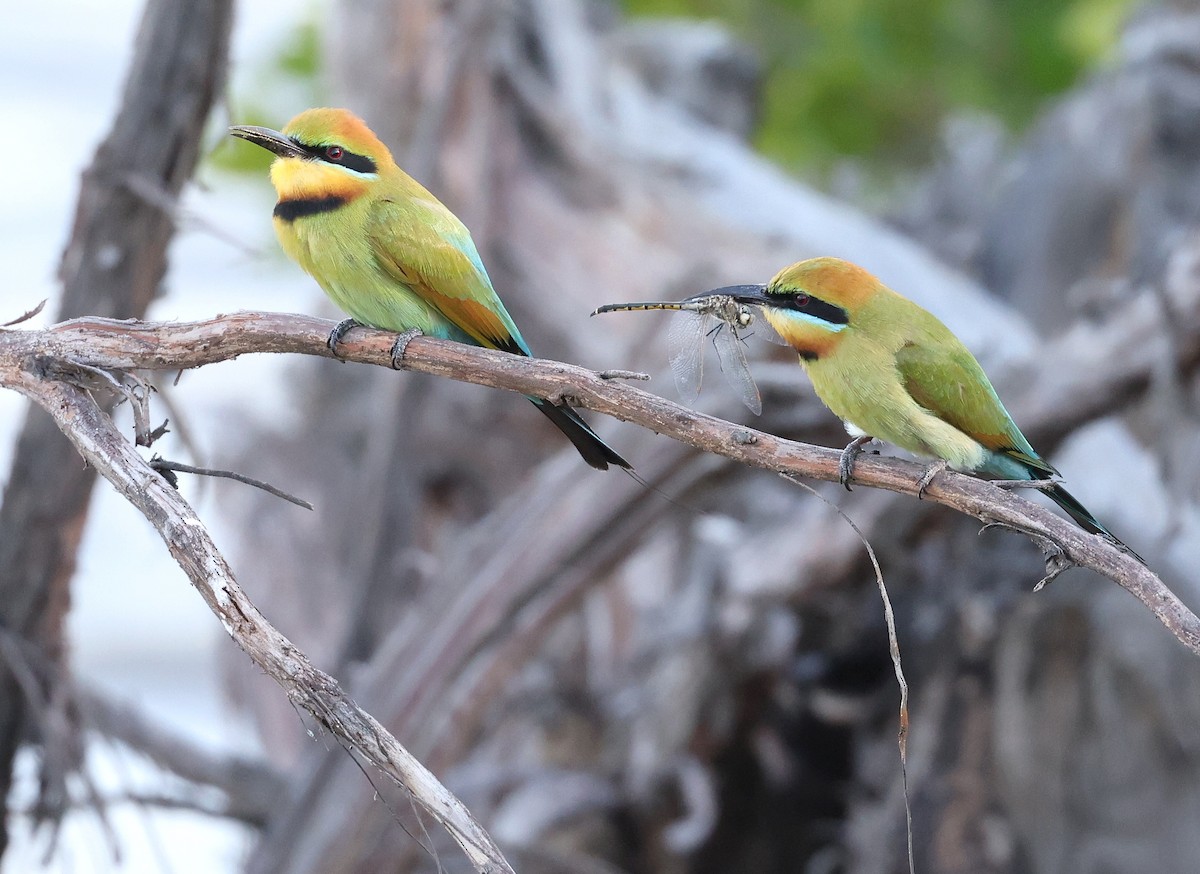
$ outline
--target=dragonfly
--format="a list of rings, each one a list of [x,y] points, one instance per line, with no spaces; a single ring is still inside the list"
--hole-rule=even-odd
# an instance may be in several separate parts
[[[644,302],[603,305],[591,314],[625,311],[666,310],[679,312],[668,328],[669,361],[678,393],[685,403],[692,404],[698,397],[702,385],[705,341],[710,338],[715,347],[722,372],[728,384],[736,391],[743,402],[754,414],[759,415],[762,409],[761,395],[751,374],[745,352],[745,338],[756,318],[752,308],[727,295],[705,294],[675,302]],[[774,333],[763,318],[756,333],[766,332],[769,339]]]

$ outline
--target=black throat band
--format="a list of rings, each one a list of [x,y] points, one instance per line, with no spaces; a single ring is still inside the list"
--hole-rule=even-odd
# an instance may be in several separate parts
[[[325,197],[313,198],[299,198],[279,201],[274,208],[273,215],[277,218],[287,223],[291,223],[297,219],[332,211],[337,209],[347,203],[347,198],[335,195],[330,195]]]

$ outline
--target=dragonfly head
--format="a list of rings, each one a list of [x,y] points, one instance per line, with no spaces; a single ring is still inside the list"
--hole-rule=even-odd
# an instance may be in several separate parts
[[[688,298],[686,302],[696,301],[711,297],[729,297],[737,304],[751,306],[771,306],[775,304],[771,297],[767,292],[767,286],[762,284],[754,284],[752,285],[737,285],[718,288]]]
[[[764,285],[739,285],[719,288],[693,296],[681,302],[681,308],[708,313],[720,319],[728,325],[736,329],[747,328],[756,323],[755,331],[768,341],[780,345],[790,345],[778,332],[774,325],[775,319],[781,316],[779,302],[771,296]],[[758,314],[763,317],[756,321]]]

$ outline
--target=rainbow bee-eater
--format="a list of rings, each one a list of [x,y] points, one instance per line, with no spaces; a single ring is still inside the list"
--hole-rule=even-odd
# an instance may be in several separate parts
[[[979,363],[958,338],[934,315],[891,289],[861,267],[839,259],[826,257],[802,261],[783,269],[766,284],[725,287],[704,294],[730,296],[739,303],[757,306],[777,334],[797,352],[819,398],[856,437],[842,454],[841,479],[848,485],[855,455],[873,437],[918,455],[938,459],[922,481],[922,490],[939,470],[946,468],[1014,483],[1045,481],[1040,489],[1084,529],[1100,535],[1137,557],[1058,482],[1058,471],[1036,452],[1011,418]]]
[[[312,276],[337,306],[350,316],[331,333],[328,346],[336,357],[338,343],[349,329],[361,325],[403,333],[393,350],[396,363],[409,339],[419,333],[529,356],[531,351],[494,289],[468,229],[445,205],[398,167],[388,149],[360,118],[343,109],[319,108],[299,113],[281,132],[254,126],[234,126],[229,132],[275,154],[269,175],[279,199],[274,209],[274,228],[284,251]],[[528,398],[570,439],[586,462],[599,469],[631,466],[605,444],[571,407],[532,397]]]

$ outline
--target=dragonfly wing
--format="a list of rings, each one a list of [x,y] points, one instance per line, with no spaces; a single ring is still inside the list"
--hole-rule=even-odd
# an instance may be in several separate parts
[[[722,371],[728,384],[737,391],[743,402],[756,416],[761,414],[762,406],[760,393],[750,371],[744,348],[744,342],[733,325],[726,323],[719,326],[718,332],[714,339]]]
[[[703,349],[708,317],[694,312],[681,312],[674,316],[669,326],[668,335],[669,359],[677,390],[684,403],[690,404],[695,402],[699,395],[703,374]]]
[[[759,307],[754,307],[755,317],[748,333],[777,345],[789,347],[792,345],[776,331]]]

